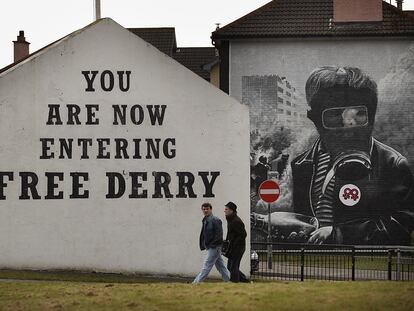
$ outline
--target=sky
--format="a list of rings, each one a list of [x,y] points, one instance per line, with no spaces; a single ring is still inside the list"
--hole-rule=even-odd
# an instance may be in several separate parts
[[[175,27],[178,47],[197,46],[211,46],[210,34],[216,28],[215,23],[219,23],[223,26],[237,19],[271,1],[269,0],[210,0],[206,1],[198,0],[101,0],[101,17],[109,17],[125,27]],[[93,0],[0,0],[0,9],[2,16],[0,23],[0,68],[13,62],[13,40],[16,40],[19,30],[24,30],[26,39],[30,43],[30,52],[33,52],[62,37],[93,22],[94,15]],[[404,9],[414,10],[414,0],[404,0]]]

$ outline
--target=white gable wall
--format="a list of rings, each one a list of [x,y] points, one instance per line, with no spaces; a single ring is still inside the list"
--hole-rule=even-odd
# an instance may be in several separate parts
[[[239,207],[239,213],[249,233],[249,132],[248,109],[130,32],[109,19],[104,19],[66,38],[0,75],[0,172],[14,172],[14,181],[3,178],[7,185],[4,189],[5,200],[0,200],[0,268],[58,269],[75,269],[193,275],[200,270],[204,254],[197,248],[202,215],[199,207],[205,200],[212,203],[214,213],[222,218],[225,230],[226,224],[223,214],[224,203],[232,199]],[[116,138],[125,138],[130,142],[135,138],[162,138],[175,138],[176,157],[170,159],[145,159],[145,149],[142,150],[143,159],[114,159],[115,148],[112,141]],[[151,126],[146,113],[142,125],[133,125],[129,119],[126,126],[114,125],[112,105],[141,105],[145,111],[146,105],[167,105],[163,126]],[[198,198],[150,198],[154,190],[153,171],[168,172],[171,176],[170,190],[173,195],[177,195],[178,181],[177,172],[191,172],[195,175],[194,191]],[[112,91],[106,92],[101,89],[98,75],[95,82],[95,92],[85,92],[87,85],[81,70],[111,70],[116,75],[116,71],[131,71],[129,92],[119,91],[117,78]],[[75,104],[81,107],[81,125],[46,125],[48,114],[48,104],[60,104],[63,109],[68,104]],[[56,145],[49,150],[59,154],[58,138],[75,138],[73,159],[39,159],[42,152],[40,138],[54,138]],[[18,172],[35,172],[39,178],[38,190],[41,200],[19,200],[21,181]],[[121,199],[107,199],[108,184],[106,172],[123,172],[126,182],[126,193]],[[147,172],[148,178],[140,191],[147,188],[149,199],[128,199],[131,188],[129,172]],[[71,172],[88,172],[90,181],[83,182],[90,195],[88,199],[69,199],[72,189]],[[57,191],[64,191],[64,199],[45,200],[47,185],[45,172],[64,172],[64,181],[59,181]],[[213,188],[214,198],[203,198],[204,184],[197,174],[201,171],[220,171]],[[99,125],[85,125],[85,104],[99,104]],[[97,159],[96,138],[109,138],[112,144],[107,147],[111,154],[111,159]],[[90,159],[80,159],[81,152],[76,143],[77,138],[93,138],[93,145],[90,149]],[[249,256],[245,255],[242,269],[248,273]],[[64,124],[66,120],[66,110],[61,110]]]

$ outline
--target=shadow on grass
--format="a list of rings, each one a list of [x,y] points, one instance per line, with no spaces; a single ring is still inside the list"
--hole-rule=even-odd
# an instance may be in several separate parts
[[[0,279],[5,280],[22,280],[45,281],[58,281],[81,282],[124,283],[189,283],[194,279],[189,277],[172,276],[168,275],[162,276],[135,274],[101,273],[103,272],[86,272],[66,270],[41,271],[37,270],[18,270],[0,269]],[[212,280],[213,282],[217,280]]]

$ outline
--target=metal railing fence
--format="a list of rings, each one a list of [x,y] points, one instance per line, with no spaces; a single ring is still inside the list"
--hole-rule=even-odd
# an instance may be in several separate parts
[[[278,280],[298,280],[303,281],[308,279],[319,280],[386,280],[409,281],[414,280],[414,247],[394,246],[354,246],[332,245],[291,244],[273,243],[251,243],[252,256],[251,261],[251,279]]]

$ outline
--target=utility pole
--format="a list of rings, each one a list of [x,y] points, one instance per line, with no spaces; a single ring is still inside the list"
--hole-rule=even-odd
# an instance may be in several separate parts
[[[94,21],[95,21],[101,18],[101,1],[99,0],[94,0]]]

